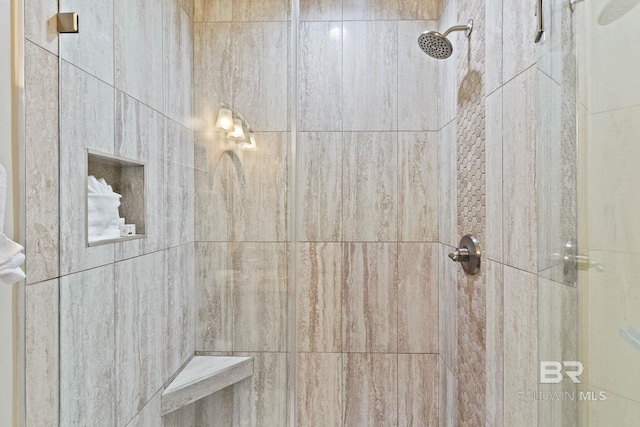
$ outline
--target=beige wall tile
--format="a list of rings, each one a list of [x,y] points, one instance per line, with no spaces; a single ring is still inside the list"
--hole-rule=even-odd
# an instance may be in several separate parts
[[[233,276],[229,266],[229,257],[227,243],[199,242],[195,246],[196,313],[196,342],[195,347],[196,351],[233,351],[233,338],[232,334],[233,314]]]
[[[537,31],[537,18],[535,14],[535,4],[523,2],[509,3],[509,7],[503,7],[503,13],[502,20],[503,24],[502,31],[503,45],[502,49],[503,55],[503,82],[507,82],[528,68],[536,62],[536,53],[537,45],[533,42]]]
[[[233,6],[233,1],[205,0],[194,0],[194,22],[230,21],[232,20]]]
[[[342,427],[343,398],[342,381],[342,355],[333,353],[298,353],[298,426],[317,426]]]
[[[127,426],[130,427],[155,427],[162,426],[161,407],[161,392],[158,392],[141,410],[131,421]],[[166,426],[165,422],[164,426]]]
[[[288,353],[243,353],[233,355],[242,356],[249,356],[254,358],[254,376],[234,385],[234,406],[233,425],[247,425],[267,427],[288,425],[288,396],[287,392],[289,383],[288,372]]]
[[[59,283],[57,278],[49,281],[25,287],[25,397],[26,419],[27,425],[36,427],[57,426],[59,421],[59,348]]]
[[[441,129],[456,118],[457,107],[458,87],[456,79],[456,75],[457,63],[456,54],[452,54],[452,56],[443,61],[439,61],[438,68],[438,128]],[[443,32],[447,29],[455,25],[462,24],[458,22],[457,9],[457,0],[448,0],[441,17],[438,29],[429,29]],[[460,47],[457,41],[454,45]],[[452,43],[457,39],[452,38]]]
[[[398,353],[438,353],[439,318],[438,303],[438,285],[439,277],[438,270],[439,256],[437,244],[426,244],[404,243],[398,245]]]
[[[397,190],[397,162],[398,150],[396,133],[380,132],[372,133],[344,133],[343,214],[343,241],[395,241],[397,237],[397,211],[398,207]]]
[[[241,243],[230,248],[231,264],[233,272],[233,351],[286,351],[288,338],[288,249],[286,243]]]
[[[503,259],[505,264],[531,272],[537,272],[537,251],[536,160],[536,149],[537,139],[536,116],[537,70],[531,68],[503,87],[503,104],[509,107],[504,109],[503,118],[503,139],[510,142],[503,145],[503,234],[512,237],[504,240],[503,251]]]
[[[342,141],[343,137],[341,133],[326,132],[310,133],[303,132],[298,134],[298,177],[297,181],[298,197],[298,238],[303,241],[340,241],[342,236],[342,196],[343,152]]]
[[[57,25],[58,1],[54,0],[25,0],[24,5],[24,34],[26,39],[38,45],[56,55],[58,55],[59,49],[59,43]]]
[[[486,40],[485,85],[486,94],[490,94],[503,84],[503,10],[504,0],[487,0],[485,10],[485,20],[486,24],[485,35]],[[506,3],[507,8],[512,7],[511,3]]]
[[[114,5],[112,1],[107,2],[100,0],[59,0],[59,10],[65,12],[76,12],[80,18],[82,28],[80,37],[70,36],[60,37],[60,58],[65,60],[108,84],[114,85]]]
[[[297,274],[297,318],[298,351],[329,352],[340,352],[342,348],[341,336],[342,330],[342,243],[299,243]]]
[[[343,352],[396,352],[398,339],[398,296],[396,263],[397,249],[395,244],[367,243],[348,243],[343,246]]]
[[[344,131],[380,131],[397,129],[398,87],[398,29],[396,21],[374,21],[370,22],[343,22],[343,91]],[[345,4],[345,19],[347,19],[347,4]]]
[[[234,61],[232,86],[233,90],[233,107],[245,117],[255,131],[285,131],[289,130],[288,111],[289,88],[288,81],[288,24],[284,22],[237,22],[232,25],[232,49]]]
[[[338,20],[342,20],[343,4],[343,0],[300,0],[299,5],[299,13],[301,21],[315,21]]]
[[[168,117],[188,128],[193,130],[193,80],[194,60],[193,56],[194,50],[194,29],[188,14],[180,6],[177,0],[164,0],[163,57],[163,87],[164,101],[163,110]]]
[[[438,178],[439,199],[438,203],[439,207],[439,230],[440,242],[453,247],[457,247],[461,237],[458,232],[458,210],[456,198],[453,195],[457,194],[457,159],[456,124],[455,121],[449,124],[438,133]]]
[[[233,395],[234,387],[232,386],[215,393],[200,400],[194,403],[196,415],[196,426],[232,426],[233,420]]]
[[[300,24],[299,35],[299,76],[298,80],[299,114],[299,130],[304,131],[341,131],[343,126],[342,69],[342,57],[343,31],[341,22],[304,22]]]
[[[452,262],[447,255],[455,249],[441,244],[439,247],[439,290],[438,294],[439,302],[439,322],[438,333],[439,343],[438,347],[440,356],[446,365],[452,372],[457,373],[458,341],[458,310],[457,312],[458,298],[457,273],[459,266]]]
[[[398,426],[426,426],[438,424],[439,386],[438,354],[398,354]]]
[[[343,19],[350,21],[383,20],[393,20],[398,19],[399,9],[398,2],[382,0],[343,0]]]
[[[345,426],[362,426],[379,427],[397,425],[398,379],[397,373],[398,365],[398,356],[394,354],[345,354],[344,359],[344,388],[346,399],[343,405],[343,421]]]
[[[26,256],[28,260],[26,266],[27,284],[35,283],[59,276],[59,142],[59,82],[58,76],[59,62],[57,57],[28,41],[25,44],[25,173],[25,185],[28,190],[26,194],[26,242]]]
[[[116,259],[120,260],[159,250],[166,246],[164,218],[166,212],[166,208],[162,194],[158,189],[164,186],[164,131],[165,121],[161,114],[121,92],[116,90],[115,137],[115,154],[127,158],[140,162],[145,164],[145,214],[144,232],[147,236],[143,239],[123,242],[116,245]]]
[[[194,275],[195,265],[195,249],[193,243],[165,250],[165,278],[164,319],[163,331],[164,337],[163,380],[166,381],[180,369],[183,364],[194,354],[195,348],[195,280]]]
[[[409,1],[398,1],[398,19],[413,19],[434,20],[440,18],[440,4],[442,0],[413,0]]]
[[[287,0],[236,0],[232,2],[233,4],[233,21],[286,21],[290,20],[290,2]]]
[[[504,355],[504,426],[537,426],[537,420],[538,410],[536,401],[520,400],[518,392],[538,391],[538,374],[537,283],[536,276],[510,267],[504,266],[504,346],[505,350]]]
[[[87,247],[86,214],[84,207],[86,203],[86,176],[87,148],[113,155],[114,149],[114,89],[110,86],[69,64],[63,61],[61,65],[60,122],[60,188],[66,189],[60,195],[60,229],[64,231],[60,235],[60,274],[64,275],[114,262],[114,246],[110,245]]]
[[[162,40],[163,32],[162,0],[153,0],[149,2],[129,2],[125,0],[114,0],[114,47],[115,69],[115,86],[119,89],[159,111],[163,110],[163,46],[157,41]]]
[[[197,414],[197,408],[195,403],[190,405],[183,407],[162,417],[162,423],[163,427],[195,427],[200,424],[196,424]]]
[[[438,21],[430,20],[426,21],[398,21],[398,106],[398,129],[407,131],[438,130],[438,68],[441,62],[434,59],[425,54],[418,46],[417,39],[421,33],[438,27]],[[402,4],[408,3],[410,4],[415,2],[398,2]]]
[[[438,242],[438,190],[434,184],[438,181],[438,134],[434,132],[400,132],[398,136],[398,197],[398,240],[410,242]]]
[[[502,89],[499,89],[486,98],[486,137],[485,141],[486,153],[486,237],[483,243],[484,256],[498,262],[502,262],[503,250],[503,138],[503,102]]]
[[[483,267],[486,274],[486,411],[487,423],[493,426],[503,426],[503,353],[504,349],[503,336],[504,323],[503,316],[503,265],[487,260]]]
[[[115,425],[116,377],[114,311],[114,269],[111,265],[60,278],[60,425],[87,425],[99,420],[107,425]]]
[[[116,417],[119,424],[126,424],[157,392],[165,381],[163,377],[163,360],[165,356],[163,319],[165,315],[164,289],[165,277],[164,252],[157,252],[152,254],[117,263],[115,267],[115,319],[116,353]]]
[[[441,358],[438,359],[439,379],[439,386],[438,390],[439,398],[439,414],[438,418],[440,426],[458,426],[458,393],[457,386],[458,382],[456,377],[453,373],[447,366]]]
[[[196,24],[194,28],[194,89],[194,102],[195,110],[194,126],[197,131],[205,131],[213,133],[216,123],[220,103],[232,104],[233,59],[232,50],[232,37],[231,22],[218,23]]]

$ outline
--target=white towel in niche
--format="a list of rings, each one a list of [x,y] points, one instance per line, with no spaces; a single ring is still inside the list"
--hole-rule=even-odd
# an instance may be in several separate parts
[[[0,165],[0,282],[11,285],[25,278],[25,274],[20,267],[25,261],[24,248],[17,243],[11,240],[2,233],[3,229],[5,209],[7,180],[6,179],[6,171],[2,165]]]

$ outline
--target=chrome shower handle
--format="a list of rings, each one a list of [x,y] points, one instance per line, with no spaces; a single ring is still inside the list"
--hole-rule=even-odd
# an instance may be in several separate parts
[[[481,247],[475,236],[468,234],[461,239],[459,246],[455,251],[449,254],[449,258],[455,262],[460,262],[466,274],[474,275],[479,272],[481,264]]]
[[[543,11],[543,6],[542,1],[544,0],[537,0],[538,4],[537,5],[536,15],[538,19],[537,33],[536,34],[535,39],[535,43],[539,43],[541,39],[544,32]]]

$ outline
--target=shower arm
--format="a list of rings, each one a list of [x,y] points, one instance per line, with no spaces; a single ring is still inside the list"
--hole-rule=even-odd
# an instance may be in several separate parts
[[[469,19],[466,24],[467,25],[457,25],[450,28],[445,31],[441,36],[445,37],[452,32],[461,31],[465,31],[465,35],[467,38],[471,34],[473,27],[473,20]]]

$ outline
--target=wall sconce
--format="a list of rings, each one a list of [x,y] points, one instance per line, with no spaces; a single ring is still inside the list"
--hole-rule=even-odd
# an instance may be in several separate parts
[[[219,109],[218,117],[216,123],[215,130],[221,132],[229,132],[234,130],[234,123],[232,111],[228,108],[223,107]]]
[[[218,114],[215,130],[219,132],[224,132],[227,140],[235,142],[238,146],[240,148],[247,151],[257,151],[256,138],[254,133],[251,127],[241,114],[229,107],[225,104],[221,104]]]

